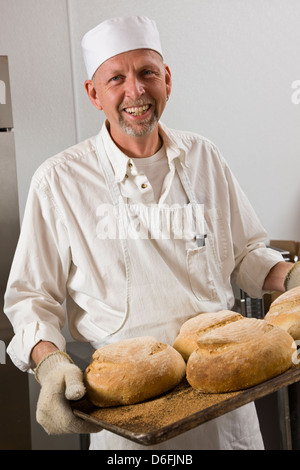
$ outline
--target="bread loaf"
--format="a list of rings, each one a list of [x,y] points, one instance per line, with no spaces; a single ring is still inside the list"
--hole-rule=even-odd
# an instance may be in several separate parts
[[[210,313],[200,314],[186,321],[180,329],[179,333],[174,342],[173,346],[184,358],[187,361],[191,353],[198,347],[197,342],[200,337],[211,330],[224,326],[229,322],[233,322],[243,318],[240,314],[232,311],[222,311]]]
[[[158,342],[155,338],[147,336],[129,339],[105,346],[97,350],[93,355],[93,362],[87,367],[84,376],[88,399],[96,406],[103,407],[132,404],[144,401],[168,391],[177,385],[185,377],[186,365],[184,359],[176,350],[169,345]]]
[[[264,319],[269,322],[281,328],[286,331],[296,340],[300,340],[300,287],[296,287],[282,294],[273,301],[269,309],[269,312],[265,315]]]
[[[248,388],[278,375],[292,366],[292,354],[296,351],[293,339],[289,334],[277,327],[264,321],[253,318],[247,318],[240,315],[227,316],[228,312],[204,313],[196,316],[193,323],[198,332],[197,347],[192,337],[193,351],[188,358],[186,375],[189,383],[193,388],[205,393],[218,393],[235,391]],[[224,319],[223,323],[217,318],[219,314]],[[212,322],[215,315],[216,320],[215,327]]]

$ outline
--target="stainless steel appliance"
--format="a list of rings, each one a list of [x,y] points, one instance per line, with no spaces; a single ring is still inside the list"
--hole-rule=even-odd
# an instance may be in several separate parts
[[[19,219],[18,198],[14,135],[9,75],[8,56],[0,56],[0,450],[22,450],[31,449],[28,375],[18,370],[11,362],[6,353],[6,348],[13,335],[12,328],[3,311],[3,299],[11,264],[19,234]]]

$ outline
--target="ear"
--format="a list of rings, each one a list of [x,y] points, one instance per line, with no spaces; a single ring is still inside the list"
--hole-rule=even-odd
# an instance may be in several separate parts
[[[165,78],[166,86],[167,96],[169,97],[171,93],[172,85],[171,71],[167,65],[164,65],[165,69]]]
[[[95,107],[99,110],[103,110],[103,107],[102,107],[92,80],[86,80],[84,84],[86,91],[90,100]]]

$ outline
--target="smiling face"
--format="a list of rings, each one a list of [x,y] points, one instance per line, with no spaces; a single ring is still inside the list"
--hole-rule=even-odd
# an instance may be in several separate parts
[[[113,57],[102,64],[95,73],[93,81],[87,81],[85,85],[89,96],[93,104],[99,109],[103,110],[110,124],[110,132],[116,143],[122,145],[123,140],[129,137],[139,138],[158,135],[158,122],[164,110],[167,98],[171,91],[171,75],[168,67],[163,64],[161,56],[152,50],[143,49],[126,52]]]

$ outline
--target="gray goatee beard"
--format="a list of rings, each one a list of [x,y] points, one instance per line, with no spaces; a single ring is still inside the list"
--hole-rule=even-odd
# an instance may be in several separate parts
[[[119,122],[121,128],[127,135],[137,137],[141,137],[149,135],[155,128],[157,125],[159,121],[156,111],[152,116],[142,121],[138,124],[136,125],[132,125],[126,121],[122,115],[123,114],[120,115]]]

